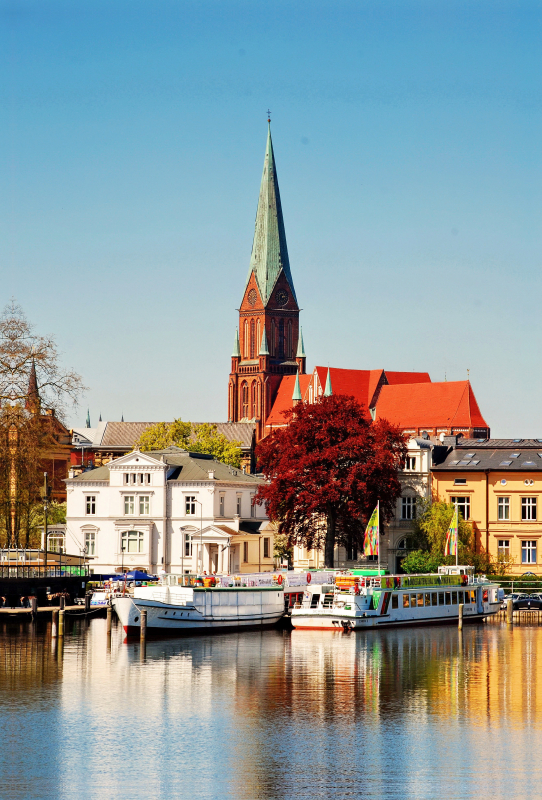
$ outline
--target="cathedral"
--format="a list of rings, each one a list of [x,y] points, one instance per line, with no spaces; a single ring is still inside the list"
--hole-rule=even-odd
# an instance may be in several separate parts
[[[311,374],[306,374],[306,358],[299,318],[299,308],[289,261],[274,152],[269,124],[250,264],[239,311],[239,326],[235,336],[228,390],[228,423],[253,423],[258,442],[276,428],[286,425],[283,413],[297,402],[312,402],[321,395],[334,393],[354,396],[364,407],[369,419],[385,418],[411,436],[423,436],[438,439],[452,434],[475,439],[489,439],[490,430],[481,413],[469,381],[432,382],[428,373],[402,372],[381,369],[361,370],[315,367]]]
[[[284,376],[305,375],[306,362],[299,319],[299,308],[290,268],[277,174],[270,129],[269,127],[256,219],[254,238],[249,271],[239,312],[239,327],[235,338],[229,383],[228,422],[254,422],[257,427],[257,438],[261,439],[265,434],[265,424]]]

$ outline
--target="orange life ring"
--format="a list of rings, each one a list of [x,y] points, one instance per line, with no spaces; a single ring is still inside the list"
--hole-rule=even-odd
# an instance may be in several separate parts
[[[309,573],[307,573],[307,583],[310,584],[311,580],[311,574]]]
[[[283,581],[283,576],[279,574],[277,580],[278,584],[281,585],[282,585]]]

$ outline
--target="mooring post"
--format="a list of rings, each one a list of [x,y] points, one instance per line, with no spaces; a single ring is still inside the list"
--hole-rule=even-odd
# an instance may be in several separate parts
[[[65,596],[63,595],[61,595],[59,599],[59,607],[60,611],[64,611],[65,607]]]
[[[64,617],[65,613],[64,609],[60,609],[58,613],[58,620],[59,618],[58,627],[58,636],[63,638],[64,634]]]
[[[458,629],[462,631],[463,625],[463,616],[464,604],[460,603],[458,607]]]
[[[52,638],[56,638],[58,635],[58,627],[59,611],[55,609],[52,612]]]
[[[91,594],[87,592],[85,595],[85,614],[87,614],[90,612],[90,608]]]
[[[140,635],[140,640],[142,644],[146,641],[147,629],[147,609],[143,609],[141,612]]]
[[[107,609],[107,634],[110,638],[111,635],[112,623],[112,606],[108,604]]]
[[[36,618],[38,606],[37,596],[33,596],[31,599],[31,610],[32,620],[34,621]]]
[[[512,597],[507,598],[506,609],[506,620],[508,625],[513,625],[513,601]]]

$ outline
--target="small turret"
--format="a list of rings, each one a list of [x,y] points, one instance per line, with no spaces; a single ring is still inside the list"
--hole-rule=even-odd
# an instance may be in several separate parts
[[[330,369],[328,368],[326,383],[325,389],[324,392],[324,396],[327,397],[332,395],[332,387],[331,382]]]
[[[294,406],[301,402],[302,402],[302,397],[301,393],[299,377],[299,373],[297,373],[292,398],[292,403]]]
[[[39,415],[41,408],[41,399],[39,394],[36,371],[35,362],[33,357],[29,377],[29,381],[26,400],[25,403],[25,409],[34,415]]]
[[[232,358],[232,373],[237,372],[241,356],[239,337],[238,329],[236,329],[235,334],[234,345],[231,358]]]
[[[298,366],[298,370],[299,374],[306,374],[306,358],[301,325],[299,331],[298,344],[296,356],[296,361]]]
[[[87,414],[86,423],[85,427],[88,429],[92,428],[91,427],[90,414],[89,409],[87,409]]]

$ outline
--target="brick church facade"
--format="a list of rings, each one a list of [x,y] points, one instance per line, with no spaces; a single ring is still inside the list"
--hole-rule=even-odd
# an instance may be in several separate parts
[[[257,212],[250,266],[239,311],[239,326],[235,336],[228,390],[228,423],[254,423],[257,442],[285,423],[284,412],[300,401],[311,403],[323,394],[337,393],[354,396],[364,407],[369,419],[385,418],[411,436],[427,435],[435,440],[453,434],[481,440],[489,438],[490,430],[481,413],[469,381],[441,382],[433,383],[428,373],[399,372],[380,369],[360,370],[315,367],[311,374],[306,374],[306,358],[299,318],[299,307],[290,268],[271,133],[269,128]]]

